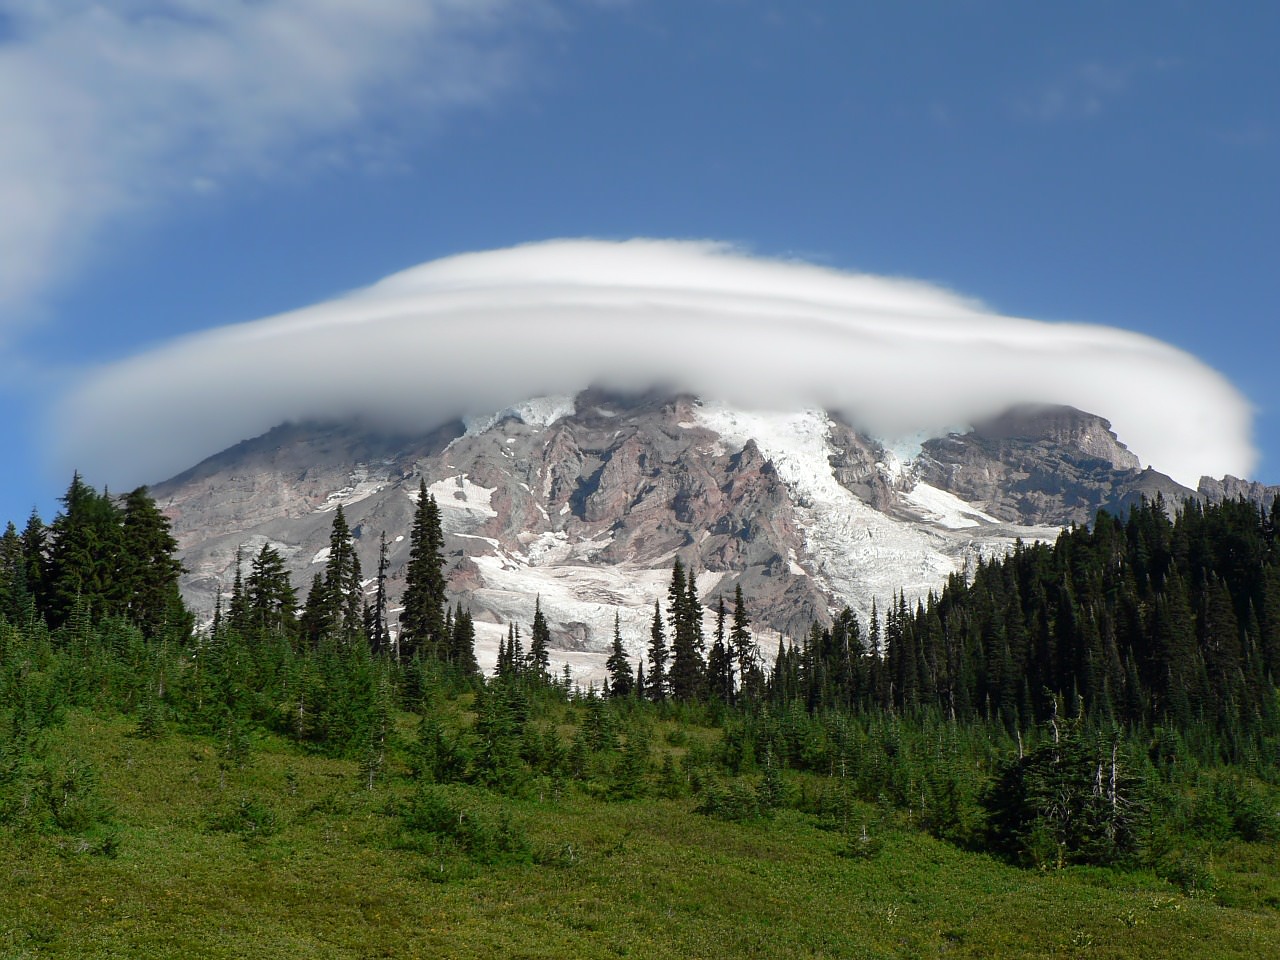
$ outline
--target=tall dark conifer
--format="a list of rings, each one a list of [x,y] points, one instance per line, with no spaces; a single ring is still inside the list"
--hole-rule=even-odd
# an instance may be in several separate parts
[[[647,680],[647,693],[650,699],[656,701],[666,700],[668,692],[666,666],[669,656],[663,624],[662,612],[659,602],[655,600],[650,643],[648,651],[649,665]]]
[[[63,507],[50,529],[48,618],[53,626],[64,624],[78,606],[82,606],[93,621],[122,613],[123,586],[118,577],[122,538],[119,512],[108,495],[98,493],[76,473],[67,491],[61,499]]]
[[[388,565],[388,550],[385,530],[380,535],[379,554],[374,601],[370,611],[370,620],[367,639],[372,652],[379,655],[388,652],[390,648],[390,637],[387,621],[387,598],[386,585]]]
[[[251,562],[249,575],[245,582],[245,589],[249,604],[251,621],[255,630],[263,634],[280,636],[292,640],[297,634],[297,596],[280,553],[265,543]]]
[[[529,662],[529,671],[532,676],[545,681],[550,680],[549,646],[551,637],[549,627],[541,608],[539,595],[535,600],[535,610],[530,635]]]
[[[447,641],[444,624],[446,607],[443,548],[444,544],[438,505],[421,480],[419,489],[418,500],[410,536],[410,556],[405,571],[405,589],[403,597],[403,611],[400,618],[400,657],[405,660],[417,655],[440,658],[447,653]]]
[[[612,648],[606,663],[608,675],[608,695],[613,698],[620,698],[630,696],[635,685],[635,680],[623,646],[620,627],[620,614],[616,611]]]

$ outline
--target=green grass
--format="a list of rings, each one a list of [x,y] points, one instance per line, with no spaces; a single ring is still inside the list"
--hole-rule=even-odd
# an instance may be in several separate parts
[[[509,817],[527,836],[531,855],[488,866],[429,843],[408,850],[395,809],[413,790],[397,767],[373,792],[360,789],[357,764],[312,756],[279,739],[258,739],[245,768],[225,767],[213,743],[172,733],[157,742],[137,738],[133,720],[75,713],[55,736],[95,764],[114,825],[89,837],[15,835],[0,829],[0,957],[370,958],[375,957],[1081,957],[1280,957],[1280,858],[1274,845],[1233,844],[1214,856],[1214,894],[1188,898],[1151,874],[1080,869],[1034,874],[952,847],[861,806],[854,819],[867,823],[880,848],[865,858],[843,856],[848,838],[790,810],[770,820],[730,823],[693,814],[693,799],[608,803],[549,784],[522,800],[499,798],[472,787],[450,787],[450,796],[477,814]]]

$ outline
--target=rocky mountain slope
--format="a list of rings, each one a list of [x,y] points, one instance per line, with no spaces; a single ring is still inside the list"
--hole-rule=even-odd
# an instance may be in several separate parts
[[[685,396],[623,397],[590,390],[573,398],[542,398],[476,421],[435,426],[415,436],[388,436],[363,423],[289,424],[227,450],[152,490],[173,523],[188,572],[183,587],[196,609],[208,614],[219,591],[228,589],[238,548],[248,558],[267,542],[285,555],[296,583],[304,590],[325,558],[332,513],[343,504],[367,576],[375,569],[379,538],[384,531],[390,544],[390,593],[399,596],[415,499],[422,480],[440,504],[446,536],[451,589],[471,606],[477,621],[481,661],[490,660],[508,621],[529,624],[536,596],[548,615],[560,656],[582,677],[597,673],[617,612],[634,656],[644,650],[654,599],[663,599],[676,555],[695,571],[707,606],[742,584],[758,628],[793,636],[848,603],[866,620],[873,600],[883,605],[898,589],[919,597],[983,557],[1005,552],[1018,539],[1052,538],[1062,524],[1088,522],[1098,507],[1115,508],[1143,495],[1179,499],[1192,492],[1138,463],[1101,418],[1065,408],[1018,410],[966,433],[928,440],[911,459],[825,412],[757,413]]]

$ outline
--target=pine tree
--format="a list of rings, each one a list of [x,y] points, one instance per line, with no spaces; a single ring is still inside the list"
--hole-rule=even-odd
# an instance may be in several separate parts
[[[719,596],[717,606],[715,634],[707,664],[708,688],[711,696],[727,704],[733,701],[734,689],[733,664],[726,641],[726,610],[723,596]]]
[[[178,541],[172,536],[170,524],[144,486],[131,491],[125,499],[121,525],[120,577],[123,582],[125,616],[140,628],[146,636],[156,637],[167,631],[176,639],[186,639],[193,627],[193,619],[183,603],[179,589],[179,577],[185,571],[176,557]]]
[[[613,698],[621,698],[630,696],[636,683],[623,646],[620,628],[620,614],[615,611],[615,621],[613,643],[610,655],[606,662],[606,668],[608,672],[608,695]]]
[[[759,661],[759,654],[750,630],[750,620],[740,582],[735,587],[734,609],[729,639],[731,657],[737,662],[740,694],[742,699],[752,700],[757,698],[763,693],[763,674]]]
[[[23,554],[26,564],[26,585],[38,612],[45,613],[48,607],[48,529],[41,519],[37,510],[33,508],[21,535]]]
[[[297,635],[297,595],[281,556],[272,546],[264,544],[257,555],[251,562],[249,575],[245,582],[251,622],[254,628],[262,634],[280,636],[291,640]]]
[[[73,609],[83,603],[92,621],[121,614],[123,585],[117,575],[120,562],[122,533],[119,513],[107,493],[99,494],[76,473],[66,493],[61,499],[64,508],[55,519],[50,531],[48,611],[47,615],[52,627],[67,622]]]
[[[29,613],[34,614],[34,604],[27,583],[27,566],[22,539],[11,521],[0,539],[0,616],[11,625],[24,625]]]
[[[702,644],[701,605],[696,592],[696,583],[691,571],[686,578],[685,569],[678,556],[673,565],[672,580],[669,590],[669,613],[672,637],[670,682],[673,696],[679,700],[687,701],[696,698],[702,690],[705,667],[700,648]]]
[[[442,658],[448,645],[443,622],[446,608],[443,548],[444,544],[439,512],[435,499],[427,493],[425,480],[421,480],[414,520],[410,535],[410,557],[405,569],[404,607],[400,620],[400,655],[403,660],[418,656]]]
[[[452,625],[449,661],[458,673],[468,677],[479,675],[479,669],[475,654],[475,632],[473,619],[469,610],[464,610],[460,601],[453,616]]]
[[[663,625],[663,618],[659,602],[655,600],[649,651],[649,664],[647,693],[651,700],[657,702],[667,699],[667,685],[666,666],[669,656]]]
[[[300,630],[303,637],[310,647],[314,649],[319,647],[323,639],[331,635],[333,627],[331,616],[333,605],[329,599],[327,588],[322,573],[315,573],[304,606],[300,621]]]
[[[535,610],[530,637],[529,660],[529,673],[538,680],[550,681],[550,669],[549,656],[550,634],[549,627],[540,606],[540,595],[535,599]]]
[[[388,550],[385,530],[380,537],[375,596],[370,615],[370,621],[367,638],[370,648],[375,654],[382,654],[390,651],[390,637],[387,621],[387,598],[386,585],[388,565]]]
[[[351,643],[364,634],[363,597],[363,584],[360,564],[342,506],[336,508],[331,530],[329,552],[324,572],[325,600],[329,605],[326,618],[330,628],[343,643]]]
[[[242,548],[238,546],[234,557],[234,571],[232,589],[226,612],[226,623],[228,627],[243,636],[247,634],[251,626],[251,612],[242,574],[243,562],[243,555]]]

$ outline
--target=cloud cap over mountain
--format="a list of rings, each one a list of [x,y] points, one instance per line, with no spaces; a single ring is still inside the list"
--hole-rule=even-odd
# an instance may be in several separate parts
[[[786,409],[808,404],[833,408],[883,437],[943,431],[1025,403],[1066,404],[1110,418],[1119,437],[1149,464],[1193,486],[1202,474],[1249,474],[1255,463],[1249,403],[1225,378],[1191,355],[1147,336],[1109,327],[1005,317],[944,289],[916,281],[855,274],[803,263],[749,256],[725,245],[704,242],[556,240],[496,251],[458,255],[415,267],[337,299],[286,314],[188,336],[91,373],[60,405],[54,431],[59,461],[110,479],[113,486],[158,480],[286,420],[362,416],[392,428],[430,428],[454,416],[486,413],[541,394],[573,393],[593,383],[627,391],[669,386],[755,408]]]

